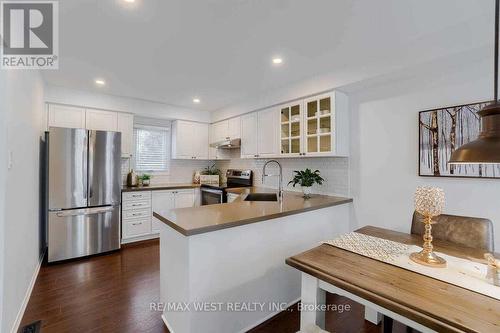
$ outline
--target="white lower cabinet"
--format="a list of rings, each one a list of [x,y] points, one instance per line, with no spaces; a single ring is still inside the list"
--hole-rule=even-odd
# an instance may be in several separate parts
[[[153,191],[152,198],[152,211],[159,213],[161,215],[167,214],[168,210],[176,208],[184,208],[191,207],[195,206],[195,189],[180,189],[178,190],[171,190]],[[160,221],[154,217],[152,219],[152,231],[158,233],[159,231],[159,225]]]
[[[140,192],[123,192],[122,197],[122,243],[127,243],[132,241],[144,239],[151,235],[152,231],[151,224],[151,191],[142,191]]]

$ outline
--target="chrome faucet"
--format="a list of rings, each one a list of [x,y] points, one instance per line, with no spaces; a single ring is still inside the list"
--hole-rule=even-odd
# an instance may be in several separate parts
[[[281,200],[283,196],[283,187],[282,182],[283,184],[282,168],[281,164],[276,160],[269,160],[264,164],[262,174],[262,184],[264,184],[265,178],[266,177],[273,176],[277,176],[279,177],[278,194],[279,199]],[[266,167],[269,163],[273,163],[272,162],[276,163],[278,165],[279,169],[279,175],[267,174],[266,173]]]

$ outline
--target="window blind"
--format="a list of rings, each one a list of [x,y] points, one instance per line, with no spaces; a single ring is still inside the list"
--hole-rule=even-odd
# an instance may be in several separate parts
[[[168,141],[168,130],[143,128],[135,128],[134,131],[136,150],[136,170],[143,171],[167,171],[168,153],[167,143]]]

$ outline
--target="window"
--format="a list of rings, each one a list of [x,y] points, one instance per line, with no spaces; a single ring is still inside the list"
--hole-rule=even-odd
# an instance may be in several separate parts
[[[135,160],[136,170],[141,171],[145,171],[166,172],[168,168],[168,129],[164,128],[141,127],[134,128],[135,145],[136,149]]]

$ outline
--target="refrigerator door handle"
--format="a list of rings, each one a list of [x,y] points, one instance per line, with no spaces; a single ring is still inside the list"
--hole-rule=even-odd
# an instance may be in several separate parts
[[[94,154],[95,136],[93,132],[94,131],[89,131],[88,134],[88,188],[88,192],[89,206],[90,204],[90,199],[92,198],[93,194],[93,190],[92,186],[93,182],[94,164]]]
[[[108,212],[112,212],[115,208],[113,205],[109,207],[92,208],[84,209],[73,210],[63,211],[58,212],[55,214],[59,217],[78,216],[83,215],[87,215],[100,214]]]

